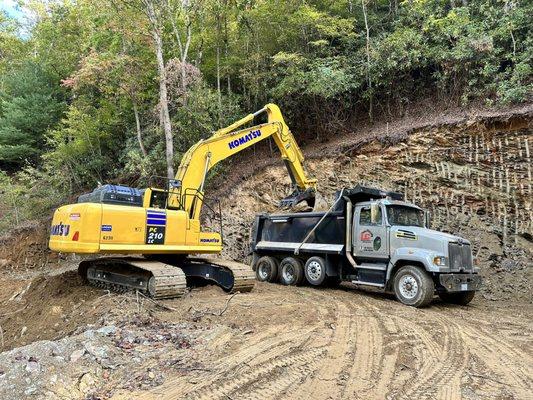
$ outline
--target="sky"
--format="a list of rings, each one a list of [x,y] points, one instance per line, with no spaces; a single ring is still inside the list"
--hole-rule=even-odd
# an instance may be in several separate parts
[[[0,10],[3,10],[8,16],[18,20],[21,20],[23,17],[23,13],[22,9],[18,6],[16,1],[14,0],[0,0]]]

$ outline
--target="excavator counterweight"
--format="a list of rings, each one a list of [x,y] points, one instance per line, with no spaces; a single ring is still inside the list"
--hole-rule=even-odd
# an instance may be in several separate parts
[[[150,187],[142,190],[117,185],[105,185],[88,194],[80,196],[77,203],[59,207],[54,214],[49,245],[50,249],[60,252],[90,254],[125,254],[130,256],[101,257],[82,261],[79,268],[80,275],[91,284],[117,290],[138,290],[156,298],[167,298],[178,297],[186,292],[187,283],[199,279],[207,280],[216,283],[228,291],[250,291],[254,286],[254,273],[247,265],[213,258],[192,258],[196,254],[219,254],[222,249],[222,232],[202,231],[200,217],[201,209],[209,206],[204,201],[204,184],[209,171],[218,163],[267,138],[273,137],[288,170],[293,186],[293,193],[281,201],[280,206],[291,207],[305,200],[311,208],[314,203],[316,180],[308,179],[302,165],[304,158],[278,107],[270,103],[262,109],[216,132],[210,138],[197,142],[183,156],[175,178],[168,181],[165,188]],[[261,113],[267,113],[267,122],[247,128],[242,128]]]

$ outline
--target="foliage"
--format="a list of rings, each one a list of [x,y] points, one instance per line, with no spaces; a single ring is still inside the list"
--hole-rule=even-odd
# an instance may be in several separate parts
[[[392,114],[411,101],[430,97],[436,101],[465,105],[472,101],[509,104],[531,100],[532,90],[533,40],[531,19],[533,3],[525,0],[473,0],[467,1],[423,0],[398,1],[300,0],[195,0],[67,1],[32,0],[24,2],[30,14],[26,24],[0,13],[0,168],[9,173],[0,175],[11,196],[28,196],[25,187],[47,188],[54,192],[44,196],[57,202],[107,181],[146,186],[151,175],[165,175],[165,138],[160,124],[159,81],[154,29],[159,33],[163,51],[176,165],[187,148],[211,132],[270,102],[279,102],[295,133],[312,132],[319,134],[348,130],[354,118],[369,114],[376,119],[385,110]],[[41,198],[42,204],[30,205],[41,212],[52,204]],[[150,18],[147,6],[154,6],[156,20]],[[0,198],[0,207],[10,201],[4,196]]]
[[[0,166],[11,168],[21,166],[27,161],[35,161],[44,150],[44,133],[56,124],[60,116],[63,106],[58,88],[53,86],[53,83],[39,65],[31,62],[25,62],[24,64],[4,75],[2,79],[3,88],[0,94]]]

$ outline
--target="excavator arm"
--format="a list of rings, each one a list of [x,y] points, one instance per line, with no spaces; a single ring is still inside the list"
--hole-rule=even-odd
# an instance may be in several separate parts
[[[290,207],[302,201],[306,201],[310,206],[314,206],[316,179],[309,179],[306,175],[302,164],[304,157],[298,145],[284,120],[279,107],[274,104],[267,104],[264,108],[243,118],[227,127],[216,131],[210,138],[200,141],[191,147],[183,157],[175,179],[181,183],[181,197],[182,205],[192,219],[198,219],[202,203],[205,182],[208,172],[219,162],[234,155],[247,148],[269,137],[273,137],[288,170],[295,191],[288,197],[281,201],[282,206]],[[266,123],[243,129],[239,129],[262,113],[266,113],[268,118]],[[179,200],[171,195],[170,204]]]

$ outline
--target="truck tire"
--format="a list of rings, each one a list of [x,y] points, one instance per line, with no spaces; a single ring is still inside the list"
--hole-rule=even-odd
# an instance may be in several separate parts
[[[304,276],[304,269],[301,261],[293,257],[287,257],[282,260],[279,267],[280,271],[280,282],[284,285],[299,285],[302,283]]]
[[[444,302],[454,304],[462,305],[466,305],[470,303],[473,299],[475,295],[476,291],[465,291],[463,292],[457,292],[453,293],[447,292],[443,292],[439,293],[439,296]]]
[[[278,261],[274,257],[268,256],[264,256],[259,258],[256,264],[256,280],[263,282],[276,282],[278,275]]]
[[[305,276],[307,280],[311,285],[318,286],[322,285],[326,279],[326,261],[321,257],[315,256],[308,259],[305,265],[304,272],[305,270]]]
[[[410,265],[405,265],[398,270],[393,279],[393,286],[396,297],[401,303],[419,308],[429,305],[434,296],[435,286],[433,281],[426,271],[418,267]]]

